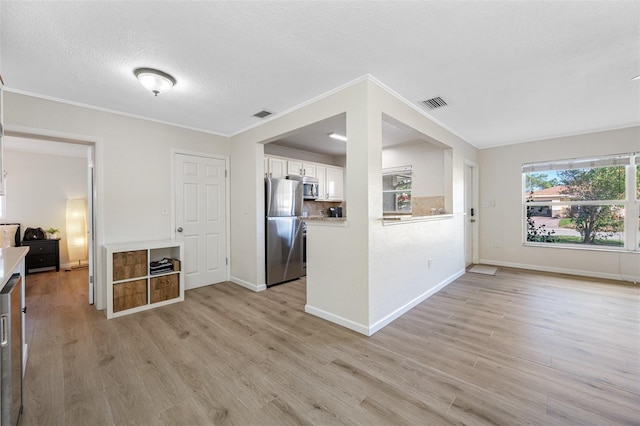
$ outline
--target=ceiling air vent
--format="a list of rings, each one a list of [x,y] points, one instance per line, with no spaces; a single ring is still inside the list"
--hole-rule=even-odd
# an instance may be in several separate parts
[[[427,109],[432,110],[438,108],[443,107],[447,105],[447,102],[440,97],[436,97],[423,101],[421,101],[420,104],[424,105]]]
[[[264,110],[263,110],[254,114],[253,116],[260,118],[264,118],[272,114],[271,112]]]

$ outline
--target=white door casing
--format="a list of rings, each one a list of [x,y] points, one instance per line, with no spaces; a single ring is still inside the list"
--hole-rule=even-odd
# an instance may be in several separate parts
[[[478,262],[478,210],[476,201],[478,197],[478,169],[476,164],[465,161],[464,174],[464,197],[465,219],[464,225],[465,239],[465,267]]]
[[[184,243],[184,259],[181,266],[184,272],[186,290],[221,282],[227,280],[227,214],[226,201],[227,197],[226,166],[225,159],[186,154],[174,153],[175,229],[175,239]]]

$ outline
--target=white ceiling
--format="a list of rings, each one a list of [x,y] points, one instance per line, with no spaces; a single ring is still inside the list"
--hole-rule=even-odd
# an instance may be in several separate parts
[[[640,73],[640,1],[550,2],[499,1],[421,2],[307,1],[217,2],[14,2],[0,1],[0,70],[8,90],[64,100],[155,119],[230,136],[261,121],[251,115],[265,108],[278,114],[368,73],[412,103],[441,95],[450,105],[427,113],[476,147],[485,147],[640,124],[640,81],[630,81]],[[172,74],[178,82],[173,91],[155,98],[136,81],[132,69],[151,66]]]

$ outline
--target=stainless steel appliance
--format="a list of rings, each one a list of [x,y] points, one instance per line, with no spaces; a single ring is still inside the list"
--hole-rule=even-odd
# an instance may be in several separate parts
[[[328,210],[328,217],[341,218],[342,216],[342,207],[330,207]]]
[[[266,231],[266,284],[269,286],[298,278],[304,275],[303,264],[303,233],[301,216],[303,199],[302,192],[302,183],[298,180],[266,178],[265,183]]]
[[[314,200],[318,198],[319,184],[319,180],[315,177],[292,175],[288,175],[286,179],[298,181],[302,183],[302,194],[304,200]]]
[[[22,352],[21,329],[21,309],[22,291],[21,278],[19,274],[14,274],[7,283],[0,293],[0,394],[1,400],[0,425],[17,425],[22,411]]]
[[[304,221],[302,222],[303,238],[303,273],[306,277],[306,266],[307,252],[306,248],[307,238],[307,231],[306,222]]]

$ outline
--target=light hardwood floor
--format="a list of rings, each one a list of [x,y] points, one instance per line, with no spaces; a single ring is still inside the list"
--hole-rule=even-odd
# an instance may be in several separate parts
[[[302,280],[255,293],[228,282],[187,292],[185,302],[112,320],[87,305],[83,271],[32,274],[27,277],[27,337],[30,353],[25,383],[23,425],[105,425],[112,424],[183,425],[227,424],[246,425],[345,424],[390,425],[490,424],[581,425],[640,424],[640,287],[631,285],[501,268],[495,277],[468,273],[370,338],[368,338],[304,313],[305,286]]]

